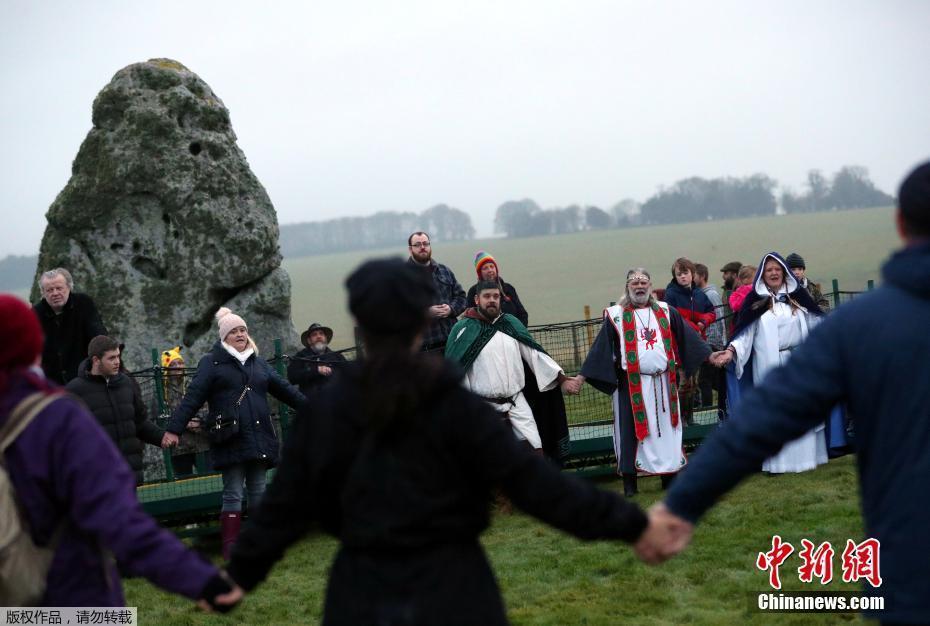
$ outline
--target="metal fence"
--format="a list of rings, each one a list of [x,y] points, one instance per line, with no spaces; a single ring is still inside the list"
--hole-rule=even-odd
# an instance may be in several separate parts
[[[144,473],[146,482],[138,488],[139,498],[148,511],[165,521],[192,520],[219,509],[221,481],[209,465],[208,442],[202,433],[189,430],[181,436],[181,445],[169,451],[146,445]],[[611,397],[597,391],[589,385],[584,385],[580,395],[564,397],[573,451],[566,467],[578,469],[587,465],[609,463],[612,456],[613,413]],[[560,364],[568,376],[578,373],[600,328],[602,319],[598,318],[534,326],[528,328],[536,341]],[[153,350],[153,367],[131,374],[138,384],[149,412],[159,426],[164,428],[172,410],[177,406],[196,370],[192,368],[166,369],[158,365],[158,353]],[[686,444],[698,441],[719,421],[716,406],[688,406],[691,395],[686,391],[681,394],[684,413],[689,421],[684,433]],[[289,407],[271,398],[272,419],[281,441],[286,436],[291,417]],[[840,291],[835,280],[832,293],[825,293],[837,307],[862,292]],[[268,361],[284,377],[289,357],[281,352],[281,341],[276,341],[276,355]],[[356,359],[359,347],[341,351],[349,361]],[[202,408],[198,417],[205,417],[206,409]]]

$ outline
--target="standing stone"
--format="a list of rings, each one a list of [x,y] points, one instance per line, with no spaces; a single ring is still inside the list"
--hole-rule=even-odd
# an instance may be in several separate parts
[[[281,337],[288,352],[297,346],[297,337],[290,318],[290,279],[281,265],[276,213],[267,193],[249,167],[232,129],[228,110],[205,82],[177,61],[154,59],[122,68],[94,100],[92,126],[72,165],[72,176],[49,209],[37,272],[63,266],[73,273],[76,290],[92,295],[111,334],[126,344],[126,361],[131,370],[151,366],[151,348],[162,350],[181,343],[192,367],[218,338],[214,312],[225,305],[244,318],[264,357],[273,355],[273,340]],[[34,287],[33,302],[40,297]]]

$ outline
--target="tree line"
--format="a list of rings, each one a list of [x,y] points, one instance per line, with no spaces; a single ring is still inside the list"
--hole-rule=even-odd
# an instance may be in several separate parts
[[[286,257],[293,257],[324,254],[332,252],[387,247],[395,247],[412,233],[419,230],[428,232],[435,241],[458,241],[472,239],[475,233],[470,216],[463,211],[445,204],[438,204],[418,214],[411,212],[380,212],[364,217],[348,217],[323,221],[284,225],[280,229],[280,245],[282,254]]]
[[[865,168],[857,166],[845,166],[828,179],[818,170],[811,170],[807,178],[805,191],[797,194],[786,188],[778,199],[775,194],[779,186],[776,180],[762,173],[744,177],[723,177],[710,179],[692,177],[680,180],[668,187],[663,187],[641,204],[631,199],[623,199],[608,210],[593,206],[572,206],[543,209],[531,199],[508,201],[499,206],[495,214],[494,231],[510,237],[524,237],[623,227],[724,219],[777,214],[780,199],[783,212],[790,213],[885,206],[893,205],[894,197],[876,188]]]

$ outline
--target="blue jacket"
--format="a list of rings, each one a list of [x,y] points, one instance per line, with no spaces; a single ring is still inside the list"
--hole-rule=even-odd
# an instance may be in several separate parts
[[[876,590],[866,583],[866,593],[885,597],[885,612],[869,616],[890,622],[930,622],[930,391],[930,243],[899,250],[883,267],[884,286],[843,305],[823,321],[793,354],[790,363],[769,373],[765,384],[748,392],[732,418],[710,438],[673,485],[666,500],[670,511],[695,522],[715,501],[763,462],[783,445],[824,421],[836,403],[846,402],[855,418],[861,500],[866,536],[880,540],[882,586]]]
[[[261,460],[270,468],[278,461],[279,449],[278,437],[271,419],[267,397],[269,393],[279,400],[295,408],[306,400],[303,395],[274,371],[264,359],[252,354],[243,366],[217,342],[209,353],[200,360],[196,373],[182,401],[172,414],[166,430],[176,434],[182,433],[187,423],[206,402],[209,409],[207,424],[208,429],[218,414],[229,414],[246,385],[250,387],[238,409],[240,434],[220,444],[210,444],[212,466],[217,469],[252,460]]]

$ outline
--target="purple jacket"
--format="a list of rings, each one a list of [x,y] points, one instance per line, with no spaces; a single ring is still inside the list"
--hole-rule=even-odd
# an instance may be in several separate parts
[[[126,573],[144,577],[163,589],[195,599],[199,597],[207,584],[218,572],[217,568],[187,548],[171,533],[161,528],[142,509],[136,498],[134,475],[110,439],[88,412],[70,397],[64,396],[51,404],[23,431],[6,451],[6,466],[26,514],[34,541],[45,546],[61,522],[65,524],[48,576],[48,584],[43,602],[44,606],[122,606],[125,602],[117,568],[111,559],[105,564],[101,547],[113,555]],[[21,375],[14,376],[0,399],[0,424],[5,423],[14,405],[36,389],[35,383]]]

